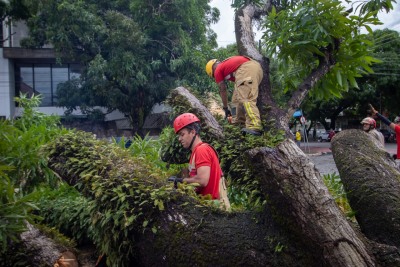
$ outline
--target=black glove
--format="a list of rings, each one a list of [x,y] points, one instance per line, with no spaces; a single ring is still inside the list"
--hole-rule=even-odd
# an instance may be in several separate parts
[[[228,107],[225,107],[223,108],[225,112],[225,119],[227,119],[227,118],[232,116],[232,114],[230,110],[229,111]]]
[[[174,182],[174,188],[178,188],[178,184],[177,186],[178,183],[183,183],[183,178],[179,178],[175,176],[172,176],[168,178],[169,183],[170,182]]]
[[[176,183],[174,182],[179,183],[177,182],[181,183],[183,182],[183,178],[179,178],[175,176],[172,176],[168,178],[169,183],[170,182],[173,182]]]

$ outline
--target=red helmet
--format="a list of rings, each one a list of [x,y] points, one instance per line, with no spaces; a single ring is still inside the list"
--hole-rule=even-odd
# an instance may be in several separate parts
[[[369,117],[364,118],[361,122],[361,124],[368,124],[373,126],[373,128],[376,128],[376,122],[373,118]]]
[[[190,113],[186,113],[179,115],[174,121],[173,125],[175,133],[177,133],[183,128],[195,122],[200,122],[200,120],[194,114]]]

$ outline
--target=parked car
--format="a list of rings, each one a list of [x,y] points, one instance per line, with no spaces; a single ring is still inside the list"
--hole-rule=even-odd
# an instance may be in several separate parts
[[[396,137],[395,133],[387,129],[377,129],[383,134],[385,141],[386,142],[396,142]]]
[[[322,132],[324,133],[320,133],[317,138],[318,142],[328,142],[330,141],[329,137],[329,133],[327,132]]]
[[[341,131],[339,130],[335,130],[333,134],[329,134],[331,133],[328,131],[320,133],[317,133],[317,138],[318,142],[330,142],[332,137],[337,133]]]

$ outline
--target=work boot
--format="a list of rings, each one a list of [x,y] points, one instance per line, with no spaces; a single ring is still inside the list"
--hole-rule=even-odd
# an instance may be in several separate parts
[[[262,134],[263,133],[259,130],[255,130],[246,128],[242,128],[241,131],[243,135],[249,134],[255,136],[261,136]]]

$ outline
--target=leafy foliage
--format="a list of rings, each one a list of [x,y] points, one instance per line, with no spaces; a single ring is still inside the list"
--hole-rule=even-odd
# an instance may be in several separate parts
[[[312,97],[302,104],[303,110],[306,113],[309,120],[321,122],[326,129],[335,128],[335,121],[337,116],[343,111],[348,116],[358,118],[367,117],[368,103],[375,103],[374,105],[380,108],[381,112],[388,112],[388,116],[394,119],[400,112],[397,99],[399,83],[398,79],[400,74],[399,63],[400,40],[398,32],[385,29],[374,31],[372,36],[368,36],[374,44],[371,55],[381,61],[371,66],[374,72],[357,79],[358,88],[351,90],[342,94],[342,98],[338,99],[323,100]],[[331,125],[328,125],[324,119],[331,118]]]
[[[351,87],[357,87],[356,79],[360,74],[373,72],[369,65],[379,61],[370,56],[370,48],[372,44],[365,34],[360,34],[359,29],[364,27],[371,32],[369,24],[379,24],[379,20],[374,17],[375,13],[370,12],[363,16],[355,16],[349,15],[339,1],[299,1],[298,3],[280,11],[272,10],[265,23],[265,27],[272,31],[265,33],[266,46],[269,55],[275,56],[280,60],[279,71],[283,73],[292,70],[289,66],[293,66],[297,69],[297,73],[290,73],[284,83],[286,91],[293,91],[297,85],[292,83],[293,76],[297,76],[297,80],[300,81],[322,62],[320,60],[326,60],[326,52],[335,51],[334,58],[335,64],[325,77],[318,82],[317,89],[311,93],[323,99],[332,96],[339,97]]]
[[[6,120],[0,121],[0,163],[15,167],[10,174],[11,180],[19,187],[23,190],[30,191],[41,183],[45,182],[49,184],[56,185],[57,179],[52,172],[47,166],[47,162],[45,157],[40,151],[41,146],[56,136],[66,131],[59,127],[59,118],[52,116],[48,116],[35,110],[40,101],[40,97],[36,96],[30,99],[25,96],[15,99],[24,110],[20,118],[12,121]]]
[[[239,127],[231,125],[225,124],[224,129],[224,141],[221,142],[214,140],[210,142],[219,153],[222,168],[225,176],[229,182],[229,197],[233,208],[245,208],[249,209],[254,208],[258,208],[266,201],[259,190],[259,182],[256,176],[254,175],[251,163],[246,155],[246,151],[258,147],[274,147],[285,139],[282,132],[265,132],[261,138],[249,135],[245,136],[241,133]]]
[[[218,20],[219,12],[208,5],[208,1],[181,0],[177,1],[168,1],[156,0],[150,2],[146,0],[118,1],[76,1],[62,0],[60,1],[40,1],[40,11],[28,21],[31,33],[31,37],[25,41],[25,46],[36,47],[51,43],[57,51],[80,61],[84,65],[80,80],[67,83],[59,87],[59,104],[68,107],[70,111],[79,106],[89,113],[96,106],[108,107],[109,111],[117,109],[128,116],[135,130],[141,127],[145,117],[150,111],[153,105],[164,100],[170,89],[178,84],[186,83],[195,86],[203,86],[202,79],[199,75],[203,71],[206,60],[203,52],[216,47],[216,37],[209,25]]]
[[[30,13],[31,8],[35,7],[35,5],[25,0],[12,0],[8,1],[0,1],[0,21],[4,21],[6,17],[10,17],[15,20],[21,20],[29,18],[31,15],[31,11]]]
[[[0,210],[0,219],[1,223],[0,232],[1,249],[5,256],[10,253],[10,249],[17,250],[20,233],[26,230],[26,222],[34,223],[42,218],[33,213],[37,211],[36,201],[41,197],[41,193],[36,189],[44,183],[51,186],[56,186],[59,182],[57,178],[47,166],[47,160],[45,155],[40,150],[41,146],[56,136],[62,134],[66,131],[59,127],[59,119],[54,116],[48,116],[38,112],[35,108],[40,104],[40,97],[36,96],[29,98],[23,95],[16,99],[23,111],[20,118],[13,120],[0,120],[0,193],[1,197]],[[11,245],[15,247],[8,247]]]
[[[42,218],[44,223],[56,229],[65,235],[73,238],[79,244],[84,244],[92,241],[91,239],[93,231],[90,218],[90,211],[94,203],[92,203],[85,198],[74,188],[66,184],[62,184],[58,189],[44,188],[41,189],[41,198],[36,205],[40,208],[39,213]]]
[[[400,114],[400,107],[398,104],[398,100],[400,96],[399,84],[400,74],[400,37],[398,32],[396,31],[386,29],[384,30],[378,30],[373,32],[373,40],[374,44],[373,49],[373,56],[381,61],[381,63],[372,66],[374,73],[364,77],[361,80],[362,86],[366,88],[373,88],[375,95],[375,107],[379,103],[381,104],[382,112],[386,111],[390,111],[389,116],[394,119],[394,117]],[[374,98],[369,101],[372,102]]]
[[[328,174],[323,176],[323,180],[329,191],[333,197],[334,197],[335,201],[339,207],[347,217],[354,220],[354,215],[355,215],[350,206],[348,202],[346,194],[339,176],[335,173],[331,174]]]

